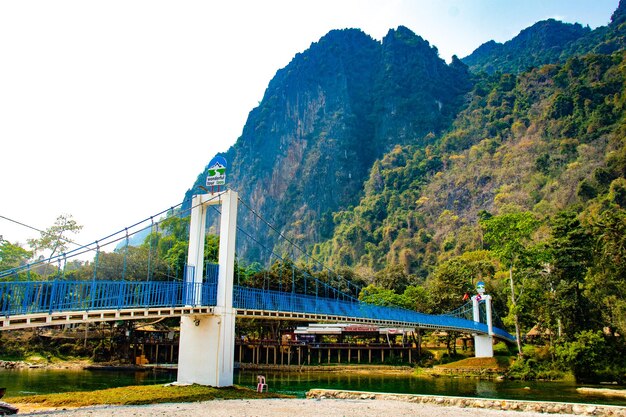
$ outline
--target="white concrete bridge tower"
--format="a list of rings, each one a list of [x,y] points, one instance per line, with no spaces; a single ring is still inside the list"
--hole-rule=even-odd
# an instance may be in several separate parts
[[[474,341],[475,357],[493,357],[493,335],[492,304],[490,295],[484,294],[485,290],[484,282],[480,281],[477,284],[477,289],[478,295],[472,296],[473,310],[473,320],[476,322],[480,322],[480,301],[484,300],[486,308],[486,318],[488,330],[488,334],[474,334]]]
[[[194,283],[192,302],[195,306],[201,304],[201,285],[204,279],[204,256],[206,217],[206,211],[210,205],[221,205],[219,256],[219,269],[217,289],[217,299],[214,314],[192,315],[181,317],[177,383],[193,383],[218,387],[232,386],[233,382],[235,326],[236,311],[233,307],[233,287],[238,196],[236,192],[229,190],[222,193],[195,195],[192,200],[189,243],[187,263],[194,270],[194,274],[187,273],[187,283]]]

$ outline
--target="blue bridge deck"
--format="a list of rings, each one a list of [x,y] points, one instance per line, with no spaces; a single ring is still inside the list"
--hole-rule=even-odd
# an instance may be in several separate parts
[[[216,306],[217,283],[191,284],[180,282],[150,281],[73,281],[55,280],[39,282],[0,282],[0,315],[6,317],[73,312],[108,310],[144,309],[157,307]],[[486,324],[446,315],[431,315],[398,308],[377,306],[364,303],[304,294],[235,286],[233,290],[233,306],[245,316],[247,312],[275,312],[313,316],[329,321],[376,322],[381,324],[398,325],[425,328],[455,330],[476,333],[488,333]],[[493,328],[494,333],[497,337],[510,341],[515,339],[503,329]],[[285,315],[276,315],[278,319]]]

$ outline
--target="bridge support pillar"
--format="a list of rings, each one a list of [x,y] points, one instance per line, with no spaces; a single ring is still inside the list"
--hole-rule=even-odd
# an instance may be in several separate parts
[[[188,265],[193,265],[195,270],[194,277],[188,277],[188,283],[192,282],[197,285],[203,283],[204,243],[204,234],[206,210],[209,204],[221,204],[220,242],[219,247],[219,268],[216,304],[213,315],[193,315],[181,317],[177,383],[194,383],[219,387],[231,386],[233,383],[236,311],[233,307],[233,292],[235,247],[238,195],[233,191],[226,191],[218,196],[212,195],[193,196],[192,205]],[[195,304],[201,303],[197,299]]]
[[[472,296],[473,308],[473,320],[476,322],[480,322],[480,314],[479,303],[481,298],[485,301],[488,331],[488,334],[474,334],[474,343],[475,357],[493,357],[493,327],[492,320],[491,297],[490,295],[483,295],[482,297],[476,296]]]
[[[207,315],[185,316],[181,317],[178,372],[177,381],[181,383],[193,383],[218,387],[233,386],[234,353],[235,325],[235,311],[231,307],[230,311],[220,310],[214,315]]]

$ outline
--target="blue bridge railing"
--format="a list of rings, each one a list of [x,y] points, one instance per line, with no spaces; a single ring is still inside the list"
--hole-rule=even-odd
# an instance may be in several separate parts
[[[68,281],[57,280],[38,282],[0,282],[0,315],[6,316],[73,311],[161,307],[204,306],[214,306],[216,302],[217,283],[213,280],[200,284],[158,281]],[[440,315],[430,315],[409,310],[302,294],[235,286],[233,290],[233,307],[240,309],[331,315],[345,317],[382,320],[409,323],[422,327],[457,329],[486,333],[488,328],[485,324],[450,316]],[[494,332],[500,337],[512,341],[513,337],[503,330],[494,328]]]
[[[0,314],[4,316],[71,311],[160,307],[175,307],[189,305],[216,305],[216,285],[188,284],[180,282],[169,282],[149,281],[145,282],[129,281],[66,281],[57,280],[38,282],[0,282]]]
[[[486,324],[471,321],[454,317],[439,315],[430,315],[400,308],[377,306],[370,304],[318,297],[311,295],[264,290],[253,288],[235,286],[233,302],[236,308],[245,309],[276,311],[283,311],[301,313],[334,315],[350,317],[412,323],[435,328],[459,328],[487,333]]]

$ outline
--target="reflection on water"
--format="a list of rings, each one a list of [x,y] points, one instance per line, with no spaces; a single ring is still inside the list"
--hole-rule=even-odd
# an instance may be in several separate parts
[[[497,398],[497,387],[495,381],[481,380],[477,380],[476,383],[476,396],[480,397],[491,398]]]
[[[165,383],[174,381],[177,374],[169,372],[140,372],[118,371],[99,371],[65,370],[23,369],[17,370],[0,370],[0,386],[7,388],[7,396],[12,396],[77,391],[87,391],[132,385],[143,385]]]
[[[398,375],[370,374],[355,370],[348,372],[297,372],[291,373],[267,371],[244,371],[236,372],[234,378],[235,384],[256,389],[257,374],[262,373],[266,376],[270,391],[279,392],[304,397],[308,389],[317,388],[398,393],[442,395],[490,398],[598,403],[626,406],[626,399],[578,395],[575,383],[569,382],[545,382],[480,380],[472,378],[456,378],[452,377],[422,378],[411,375]],[[36,369],[0,370],[0,387],[7,387],[7,396],[76,391],[86,391],[132,385],[163,384],[176,380],[176,373],[164,371],[154,372],[49,370]]]
[[[270,390],[292,394],[302,398],[309,389],[316,388],[339,389],[361,391],[474,397],[525,400],[535,400],[569,402],[580,402],[610,404],[626,406],[626,399],[581,395],[576,391],[577,385],[572,382],[510,381],[481,380],[473,378],[452,377],[422,378],[411,375],[386,375],[378,374],[370,375],[353,372],[320,373],[308,372],[296,373],[264,372]],[[256,376],[260,372],[242,371],[235,375],[235,384],[256,388]]]

